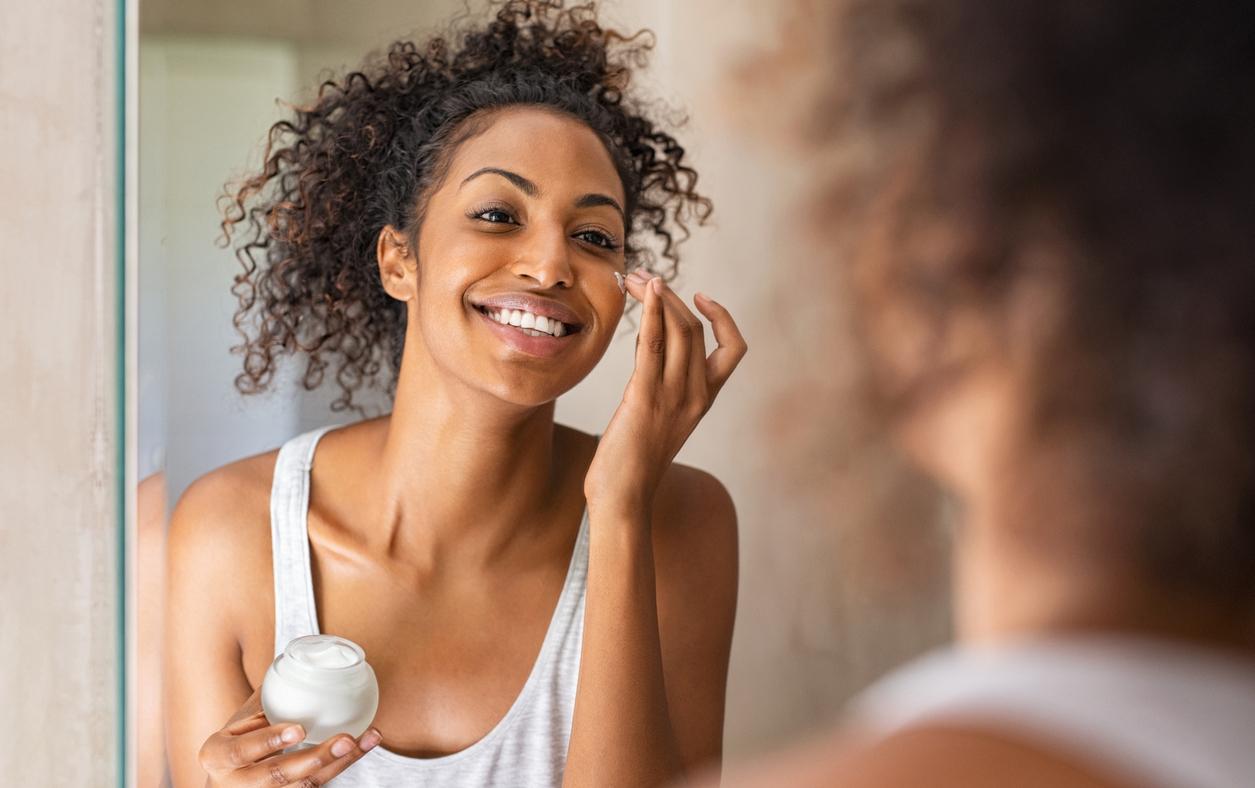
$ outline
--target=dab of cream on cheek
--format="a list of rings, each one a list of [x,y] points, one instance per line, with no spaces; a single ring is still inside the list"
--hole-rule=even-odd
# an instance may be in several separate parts
[[[272,723],[300,723],[307,733],[303,745],[317,744],[339,733],[346,733],[356,738],[365,732],[374,718],[378,704],[378,687],[376,678],[360,646],[344,638],[328,635],[313,635],[293,639],[270,666],[263,680],[261,702],[266,718]]]

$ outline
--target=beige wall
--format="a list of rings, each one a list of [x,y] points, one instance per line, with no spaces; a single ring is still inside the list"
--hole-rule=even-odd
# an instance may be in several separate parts
[[[0,328],[7,345],[0,357],[0,515],[0,760],[6,785],[114,786],[117,773],[117,518],[116,285],[115,224],[115,3],[105,0],[51,0],[39,3],[5,3],[0,33],[0,253],[4,281],[0,294]]]
[[[933,497],[874,437],[867,439],[852,396],[850,336],[840,333],[842,301],[821,286],[832,257],[806,240],[799,227],[808,183],[806,162],[752,130],[754,116],[777,111],[759,92],[756,105],[745,106],[747,94],[732,75],[763,47],[777,44],[781,4],[736,0],[619,0],[607,4],[604,17],[632,28],[648,26],[658,34],[653,69],[640,83],[691,117],[681,137],[700,173],[699,187],[715,201],[714,221],[687,244],[678,289],[687,297],[700,288],[731,308],[751,344],[750,355],[678,459],[713,471],[732,491],[741,520],[741,588],[729,690],[726,741],[729,758],[744,758],[831,719],[841,701],[887,667],[948,636],[944,546]],[[167,2],[142,22],[149,35],[188,35],[224,42],[265,33],[295,46],[297,83],[311,87],[319,69],[353,64],[361,53],[386,43],[394,34],[444,20],[461,2],[413,3],[389,0],[358,4],[353,15],[329,0],[284,0],[263,4],[265,17],[230,12],[231,2],[211,5]],[[603,430],[631,372],[632,336],[626,333],[613,343],[604,361],[588,379],[559,401],[558,419],[591,431]]]

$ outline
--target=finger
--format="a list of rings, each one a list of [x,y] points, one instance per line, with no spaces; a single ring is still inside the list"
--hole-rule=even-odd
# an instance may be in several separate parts
[[[665,329],[661,299],[651,286],[641,283],[638,276],[629,277],[629,292],[643,303],[641,323],[638,332],[635,354],[635,368],[628,387],[649,387],[652,391],[662,380],[666,342]]]
[[[644,303],[648,283],[654,275],[641,269],[637,269],[630,274],[625,279],[626,293],[635,298],[643,304]]]
[[[322,785],[312,777],[327,769],[333,777],[350,764],[348,758],[360,749],[354,739],[345,733],[331,738],[312,748],[270,758],[252,765],[242,770],[241,774],[245,779],[245,784],[258,788],[268,788],[272,786],[299,784],[304,780],[306,785]]]
[[[700,312],[710,320],[717,347],[706,360],[706,373],[710,399],[714,398],[747,352],[747,344],[731,315],[726,308],[703,294],[699,293],[694,301]]]
[[[693,328],[683,313],[688,311],[680,301],[678,310],[674,302],[679,302],[679,299],[659,276],[651,284],[663,304],[666,343],[663,379],[664,385],[672,391],[682,395],[687,393],[687,377],[692,350]]]
[[[215,738],[205,754],[204,765],[208,768],[226,770],[240,769],[254,764],[266,757],[302,741],[306,735],[300,725],[276,724],[238,735],[224,735]]]
[[[357,741],[357,745],[346,755],[319,770],[312,775],[312,779],[315,785],[323,785],[342,772],[381,742],[381,736],[378,730],[370,727]]]
[[[669,325],[674,320],[687,327],[683,331],[690,336],[687,358],[687,365],[684,370],[686,381],[686,399],[691,402],[699,402],[704,410],[708,402],[707,396],[708,386],[707,382],[704,326],[675,291],[663,282],[663,292],[666,320]],[[635,279],[629,277],[629,283],[635,282],[642,295],[650,280],[647,275],[641,275],[638,268]],[[677,364],[672,354],[668,351],[666,366],[678,376],[681,366]]]
[[[643,291],[640,287],[647,282],[651,274],[640,268],[637,268],[626,275],[624,282],[626,291],[631,294],[639,300],[643,302]]]
[[[679,294],[664,284],[663,292],[664,302],[669,307],[668,316],[682,321],[689,339],[686,366],[684,370],[686,401],[705,407],[707,389],[705,337],[704,324],[688,307]]]

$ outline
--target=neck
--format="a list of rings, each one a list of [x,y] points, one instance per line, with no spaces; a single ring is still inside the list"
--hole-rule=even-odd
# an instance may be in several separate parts
[[[979,504],[967,511],[955,545],[956,609],[958,639],[971,643],[986,643],[1025,637],[1089,633],[1136,635],[1169,639],[1255,655],[1255,625],[1248,606],[1229,606],[1212,599],[1171,590],[1148,580],[1131,557],[1131,548],[1115,539],[1085,539],[1096,528],[1043,518],[1041,512],[1033,512],[1035,522],[1054,522],[1050,534],[1035,538],[1022,515]]]
[[[453,558],[485,562],[528,533],[525,523],[540,521],[556,506],[559,478],[555,450],[554,402],[528,408],[505,402],[486,392],[471,389],[436,367],[419,340],[407,344],[391,416],[387,419],[378,465],[372,470],[370,511],[374,530],[368,537],[378,550],[419,568],[434,567]]]

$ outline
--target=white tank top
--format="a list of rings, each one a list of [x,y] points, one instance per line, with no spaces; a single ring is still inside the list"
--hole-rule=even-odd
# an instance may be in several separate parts
[[[440,757],[416,758],[393,753],[381,743],[328,784],[337,788],[479,786],[539,787],[561,785],[570,735],[582,643],[588,549],[588,513],[586,507],[563,588],[537,658],[523,688],[505,715],[484,737],[461,751]],[[275,594],[275,655],[279,655],[292,638],[319,633],[311,575],[307,524],[310,470],[316,442],[333,424],[298,435],[282,445],[276,462],[271,499],[271,516]]]
[[[919,725],[965,724],[1018,736],[1114,778],[1137,785],[1179,788],[1234,788],[1255,785],[1255,659],[1152,638],[1076,635],[985,647],[956,647],[935,652],[894,671],[855,698],[850,707],[852,724],[880,738]]]

